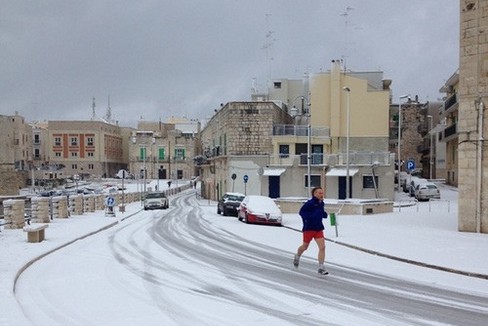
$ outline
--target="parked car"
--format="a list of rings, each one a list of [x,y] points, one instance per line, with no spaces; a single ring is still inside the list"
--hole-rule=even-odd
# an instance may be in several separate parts
[[[228,192],[230,193],[225,193],[219,201],[217,205],[217,214],[219,214],[223,213],[224,216],[234,215],[237,216],[237,211],[242,201],[245,197],[245,195],[240,193],[236,193]]]
[[[407,193],[408,192],[410,197],[415,197],[415,191],[418,185],[422,183],[426,182],[426,180],[414,176],[410,177],[410,178],[408,189]]]
[[[249,195],[244,198],[239,207],[238,212],[238,219],[247,223],[268,224],[282,226],[282,213],[280,209],[272,199],[268,197],[255,195]]]
[[[169,201],[164,192],[150,192],[146,194],[144,201],[144,210],[155,209],[165,209],[169,208]]]
[[[436,199],[440,199],[440,192],[436,185],[432,183],[422,183],[418,185],[417,184],[415,191],[415,198],[420,201],[423,200],[429,200],[433,198]]]

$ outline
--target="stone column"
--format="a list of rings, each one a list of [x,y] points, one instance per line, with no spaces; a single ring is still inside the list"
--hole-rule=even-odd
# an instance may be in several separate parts
[[[24,217],[25,209],[25,200],[17,200],[11,199],[3,201],[4,209],[4,219],[7,224],[3,227],[6,229],[20,229],[24,227],[25,223]]]

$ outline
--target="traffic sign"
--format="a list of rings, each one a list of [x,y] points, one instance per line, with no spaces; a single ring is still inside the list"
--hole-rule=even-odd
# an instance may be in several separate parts
[[[248,183],[247,182],[249,178],[248,175],[244,175],[243,178],[244,183]]]
[[[413,160],[408,160],[406,163],[406,169],[411,171],[411,170],[415,169],[415,161]]]
[[[111,196],[107,196],[109,197],[106,197],[105,201],[105,205],[108,207],[114,207],[115,205],[115,198]]]

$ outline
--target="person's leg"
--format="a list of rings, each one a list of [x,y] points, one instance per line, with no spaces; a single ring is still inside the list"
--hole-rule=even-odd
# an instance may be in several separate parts
[[[327,275],[328,273],[324,266],[325,256],[325,238],[323,237],[318,237],[320,238],[315,238],[315,240],[317,244],[319,249],[318,256],[318,262],[319,264],[318,273],[323,275]]]
[[[307,250],[309,246],[309,244],[312,238],[312,234],[309,232],[303,232],[303,240],[302,245],[299,246],[297,250],[297,252],[294,257],[293,264],[296,267],[298,267],[300,258],[303,253],[303,252]]]
[[[320,266],[323,266],[325,259],[325,241],[324,237],[320,237],[322,238],[316,238],[315,240],[318,246],[319,251],[318,252],[318,262]]]

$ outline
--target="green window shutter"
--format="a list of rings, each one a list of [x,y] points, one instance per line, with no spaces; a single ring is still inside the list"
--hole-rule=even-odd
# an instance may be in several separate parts
[[[159,148],[159,150],[158,154],[159,160],[164,160],[165,158],[165,149],[163,148]]]
[[[146,157],[146,149],[145,147],[141,147],[140,150],[140,159],[144,160]]]

